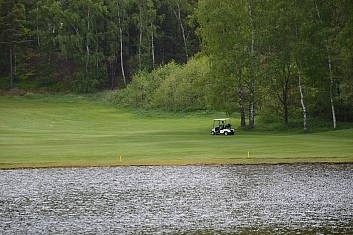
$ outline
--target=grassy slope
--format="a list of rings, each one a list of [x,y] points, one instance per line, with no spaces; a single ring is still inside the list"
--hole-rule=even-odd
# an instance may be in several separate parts
[[[137,114],[127,110],[118,109],[88,101],[74,96],[61,98],[55,97],[45,97],[40,98],[36,97],[0,97],[0,168],[78,166],[153,165],[204,164],[231,164],[313,162],[353,162],[353,129],[340,130],[313,134],[288,134],[261,132],[237,132],[235,136],[210,136],[213,116],[190,115],[182,117],[162,115],[161,117]],[[250,159],[247,157],[250,150]]]

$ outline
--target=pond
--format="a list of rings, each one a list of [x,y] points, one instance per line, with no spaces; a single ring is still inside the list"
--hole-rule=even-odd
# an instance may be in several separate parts
[[[209,166],[174,166],[79,168],[0,170],[0,234],[164,234],[228,234],[232,233],[261,234],[271,233],[280,234],[342,234],[353,233],[353,164],[296,164],[292,165],[239,165]]]

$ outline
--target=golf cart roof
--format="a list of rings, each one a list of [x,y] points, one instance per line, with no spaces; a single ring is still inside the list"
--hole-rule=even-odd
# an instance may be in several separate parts
[[[231,119],[229,118],[217,118],[219,119],[214,119],[214,121],[227,121]]]

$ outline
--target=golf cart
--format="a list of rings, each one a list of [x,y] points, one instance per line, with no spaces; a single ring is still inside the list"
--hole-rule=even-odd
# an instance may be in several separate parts
[[[218,119],[214,119],[213,128],[211,131],[211,135],[221,135],[219,134],[226,135],[234,135],[234,129],[231,128],[232,126],[230,119],[231,118],[222,118]]]

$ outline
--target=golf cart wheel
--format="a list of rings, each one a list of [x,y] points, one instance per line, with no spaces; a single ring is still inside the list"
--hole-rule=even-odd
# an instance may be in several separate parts
[[[225,130],[224,135],[228,136],[229,134],[230,133],[226,131]]]
[[[215,135],[216,133],[213,131],[211,131],[211,135]]]

